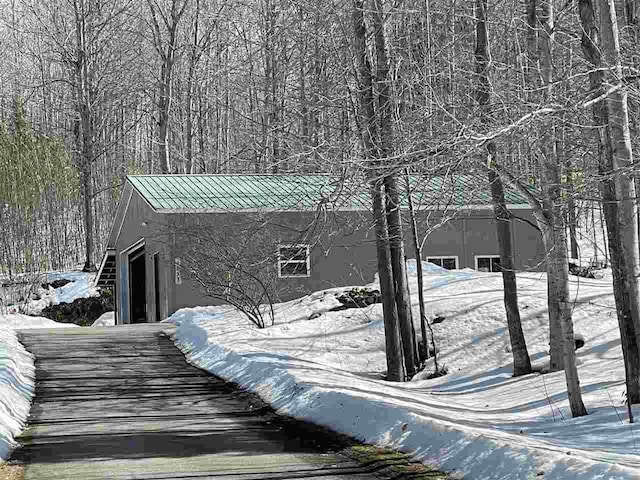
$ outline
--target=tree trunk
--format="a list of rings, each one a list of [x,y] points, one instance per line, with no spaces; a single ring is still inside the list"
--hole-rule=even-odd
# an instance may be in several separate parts
[[[492,141],[486,145],[488,155],[487,162],[489,180],[493,207],[496,223],[501,270],[504,290],[504,302],[506,313],[514,364],[514,376],[524,375],[532,372],[530,360],[521,324],[517,298],[517,286],[513,258],[510,215],[507,209],[502,181],[493,167],[495,163],[496,147]],[[489,75],[489,40],[487,26],[487,0],[476,0],[476,48],[475,53],[477,82],[476,99],[479,105],[482,125],[488,128],[490,121],[491,97],[491,81]]]
[[[171,173],[171,166],[169,144],[169,117],[171,105],[171,89],[170,84],[171,80],[164,71],[167,67],[163,66],[163,72],[160,90],[160,99],[158,105],[158,139],[159,159],[158,164],[160,169],[160,173],[165,174]]]
[[[583,403],[576,363],[575,344],[572,317],[572,309],[569,290],[569,280],[567,242],[562,199],[560,168],[559,162],[547,162],[546,168],[551,185],[549,191],[553,216],[553,255],[550,261],[555,261],[556,271],[556,295],[560,308],[561,327],[563,350],[563,359],[567,389],[572,417],[588,415]]]
[[[488,174],[491,187],[491,192],[497,231],[501,271],[503,280],[504,296],[504,302],[507,318],[507,322],[512,350],[514,367],[514,377],[531,373],[532,369],[519,314],[516,275],[514,267],[510,215],[507,209],[502,181],[494,169],[490,169]],[[495,155],[495,146],[491,143],[486,147],[491,158]]]
[[[600,18],[601,48],[605,63],[613,68],[613,77],[610,82],[618,88],[609,94],[606,101],[612,153],[613,167],[618,205],[618,219],[622,253],[625,259],[626,271],[626,284],[632,307],[640,304],[640,293],[638,281],[640,274],[640,254],[638,244],[637,204],[635,198],[634,171],[629,125],[626,88],[622,83],[623,74],[621,65],[619,39],[614,0],[598,0]],[[640,309],[631,308],[636,338],[636,344],[640,346]]]
[[[620,248],[620,235],[618,221],[618,209],[615,192],[615,183],[612,176],[611,148],[607,146],[608,137],[605,133],[599,141],[599,173],[604,180],[601,185],[604,215],[607,226],[609,253],[613,279],[613,285],[617,316],[625,365],[626,390],[627,401],[631,405],[640,403],[640,353],[637,346],[629,296],[625,287],[625,259]],[[595,111],[596,109],[605,110],[594,105],[594,117],[600,117]],[[597,125],[605,125],[600,122],[601,118],[594,118]]]
[[[567,219],[569,230],[569,235],[571,254],[571,258],[578,259],[581,253],[578,251],[577,230],[577,225],[576,204],[575,200],[576,192],[575,178],[573,166],[571,160],[566,160],[567,168],[566,174],[567,180]],[[564,158],[564,144],[565,140],[564,133],[561,142],[563,143],[562,148],[563,156]]]
[[[384,183],[387,201],[386,208],[389,237],[398,316],[407,376],[411,377],[416,373],[415,356],[415,338],[413,334],[411,303],[407,282],[402,221],[400,210],[399,192],[395,175],[386,173],[384,177]],[[374,0],[373,22],[377,68],[375,78],[377,84],[380,148],[380,158],[388,163],[393,153],[392,111],[393,107],[390,88],[391,79],[389,73],[390,69],[385,28],[383,5],[382,0]]]
[[[94,245],[93,240],[93,204],[92,163],[94,159],[94,144],[95,134],[91,107],[92,103],[91,94],[91,81],[87,55],[87,27],[86,23],[87,13],[84,9],[84,5],[74,2],[74,6],[76,37],[76,58],[74,64],[74,77],[76,101],[76,110],[78,117],[76,124],[76,137],[80,159],[79,163],[81,180],[81,188],[83,203],[85,239],[85,260],[83,271],[95,271],[93,260]]]
[[[187,79],[185,109],[186,107],[185,132],[186,154],[186,162],[185,173],[191,174],[195,173],[195,167],[193,151],[194,130],[193,125],[193,117],[194,113],[193,104],[194,82],[196,62],[196,53],[195,51],[197,43],[197,25],[196,27],[196,32],[194,35],[194,42],[192,54],[190,59]]]
[[[387,175],[384,179],[385,190],[387,198],[386,206],[392,269],[394,281],[398,317],[407,377],[412,377],[416,372],[416,364],[415,339],[412,316],[411,303],[407,281],[403,233],[399,201],[399,194],[396,180],[394,175]]]
[[[385,329],[385,340],[387,367],[387,379],[391,381],[404,381],[405,375],[398,317],[395,300],[395,288],[392,276],[391,258],[388,238],[382,186],[382,182],[377,176],[376,169],[377,163],[377,133],[372,68],[369,60],[366,39],[367,35],[364,17],[363,0],[353,0],[354,9],[353,13],[355,53],[357,62],[360,103],[358,118],[358,126],[366,160],[370,165],[370,188],[375,226],[376,240],[376,251]]]
[[[611,145],[607,105],[603,102],[598,102],[591,107],[596,128],[599,148],[599,173],[603,179],[601,183],[602,207],[607,232],[609,259],[612,268],[614,296],[624,358],[628,405],[640,403],[640,354],[636,340],[633,310],[637,319],[640,309],[640,304],[633,304],[628,292],[629,285],[626,281],[627,270],[625,258],[621,244],[622,240],[618,220],[619,216],[614,177],[612,143]],[[582,49],[585,57],[591,68],[589,73],[590,85],[593,95],[601,95],[605,91],[604,82],[604,72],[600,69],[602,65],[601,52],[598,43],[598,27],[596,23],[593,0],[579,0],[579,12],[582,28]]]
[[[568,213],[569,234],[570,238],[571,258],[576,259],[580,258],[580,254],[578,250],[577,231],[577,223],[576,206],[572,191],[570,191],[567,205]]]
[[[561,318],[561,308],[556,293],[558,280],[557,265],[551,253],[547,259],[546,263],[547,279],[548,304],[549,316],[549,338],[550,358],[549,371],[552,372],[563,370],[564,366]],[[545,247],[545,251],[552,252],[554,243],[551,228],[546,226],[543,236]]]
[[[170,116],[173,97],[173,69],[175,64],[178,47],[178,32],[180,21],[190,0],[171,0],[169,12],[164,12],[161,6],[151,0],[147,0],[152,24],[154,47],[159,55],[161,62],[158,107],[158,140],[159,168],[161,173],[166,174],[172,172],[169,141],[170,123]],[[167,38],[165,42],[165,29]]]
[[[541,153],[542,168],[545,173],[543,208],[546,212],[547,222],[549,229],[547,233],[549,258],[547,262],[547,273],[553,277],[548,283],[556,287],[549,290],[548,294],[551,298],[548,302],[555,302],[549,310],[550,320],[550,372],[565,368],[563,351],[562,318],[567,313],[563,311],[567,307],[557,296],[558,286],[562,287],[563,280],[561,276],[563,270],[557,260],[556,256],[559,252],[555,249],[557,232],[554,231],[558,224],[555,215],[554,206],[556,202],[552,197],[555,191],[555,178],[558,174],[558,159],[555,147],[556,143],[555,126],[552,118],[551,123],[543,124],[539,140]],[[555,41],[553,0],[540,0],[541,13],[539,19],[541,25],[538,46],[538,51],[543,90],[542,98],[545,103],[551,101],[552,96],[553,74],[552,47]]]
[[[398,297],[396,290],[397,283],[394,282],[393,259],[390,248],[390,240],[387,234],[388,228],[385,217],[382,182],[374,179],[371,183],[371,190],[372,202],[375,225],[377,262],[383,308],[383,316],[385,328],[385,346],[387,354],[387,381],[404,381],[407,374],[404,362],[407,358],[404,339],[401,333],[400,323],[396,301]],[[410,360],[413,364],[413,356]]]
[[[424,351],[424,359],[429,359],[429,347],[427,329],[427,320],[425,311],[424,288],[424,282],[422,264],[422,248],[419,240],[414,206],[411,192],[410,179],[408,169],[405,169],[406,185],[406,192],[408,201],[409,213],[411,225],[411,234],[413,247],[416,260],[416,270],[418,289],[420,324],[422,339],[422,343]],[[435,367],[437,372],[437,359],[436,359]]]

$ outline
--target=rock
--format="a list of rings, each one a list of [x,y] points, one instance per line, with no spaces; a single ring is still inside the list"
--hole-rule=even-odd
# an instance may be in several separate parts
[[[573,263],[569,263],[569,273],[576,276],[593,279],[600,279],[604,276],[601,272],[597,272],[595,267],[591,266],[586,267]]]
[[[438,315],[434,319],[433,318],[431,323],[433,324],[437,324],[443,322],[446,318],[446,317]]]
[[[60,323],[71,323],[82,326],[90,326],[106,312],[114,310],[113,299],[112,295],[103,290],[100,297],[80,298],[71,303],[63,303],[56,305],[50,305],[42,310],[41,316],[45,317]]]
[[[574,333],[575,350],[576,349],[577,350],[581,348],[585,345],[585,340],[583,335],[579,333]]]
[[[354,288],[343,293],[336,298],[342,305],[334,308],[330,311],[338,311],[350,308],[363,308],[377,303],[381,303],[381,295],[379,290],[369,290],[365,288]]]
[[[48,290],[50,286],[51,288],[56,289],[60,288],[72,282],[72,280],[64,279],[58,279],[60,280],[55,280],[49,283],[44,283],[41,285],[43,289]]]

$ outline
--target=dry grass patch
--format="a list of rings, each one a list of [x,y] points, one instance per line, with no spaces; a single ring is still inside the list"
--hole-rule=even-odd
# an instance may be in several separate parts
[[[24,478],[23,469],[22,465],[10,464],[4,463],[0,463],[0,480],[23,480]]]
[[[347,455],[365,465],[372,465],[376,464],[381,466],[379,473],[387,474],[389,478],[397,480],[448,480],[449,478],[446,474],[434,470],[427,465],[420,463],[409,455],[389,449],[371,445],[354,445],[347,450]]]

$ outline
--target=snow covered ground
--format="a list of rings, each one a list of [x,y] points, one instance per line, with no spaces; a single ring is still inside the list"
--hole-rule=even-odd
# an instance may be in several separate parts
[[[259,330],[231,307],[203,307],[179,310],[168,321],[178,326],[171,336],[192,363],[257,393],[281,412],[319,423],[362,440],[414,452],[424,462],[467,479],[628,479],[640,477],[640,429],[628,423],[624,401],[624,374],[610,276],[597,280],[571,277],[575,330],[583,335],[587,343],[578,352],[579,371],[584,400],[591,415],[573,420],[569,411],[563,372],[512,378],[500,274],[469,271],[445,271],[430,264],[424,280],[428,318],[444,317],[444,321],[433,325],[440,353],[440,362],[448,367],[450,374],[434,380],[417,379],[403,384],[382,381],[385,370],[384,337],[381,306],[330,312],[338,303],[334,294],[345,289],[328,290],[276,306],[276,325]],[[548,337],[546,302],[546,276],[541,273],[518,274],[521,313],[530,355],[537,365],[547,361]],[[415,272],[411,279],[412,293],[417,291]],[[418,318],[417,295],[414,296],[414,318]]]
[[[25,274],[16,278],[16,286],[0,288],[0,313],[26,313],[30,315],[39,315],[47,306],[65,303],[72,303],[75,299],[99,296],[99,291],[93,284],[93,278],[96,274],[81,272],[51,272],[42,274]],[[53,282],[57,280],[70,280],[71,282],[57,289],[50,287],[46,289],[41,287],[41,284]]]
[[[5,460],[17,445],[14,439],[22,430],[27,419],[34,390],[35,369],[33,356],[17,341],[15,329],[48,328],[77,328],[77,325],[61,323],[42,317],[30,316],[12,311],[12,313],[0,314],[0,460]],[[96,289],[91,286],[89,274],[77,272],[47,274],[46,280],[50,282],[64,278],[74,281],[58,289],[46,289],[38,288],[41,298],[24,303],[27,312],[38,313],[47,305],[70,302],[77,298],[82,298],[97,295]]]
[[[0,315],[0,460],[6,460],[12,451],[17,445],[14,439],[23,429],[28,415],[34,391],[35,369],[33,356],[18,342],[15,331],[16,328],[24,329],[31,328],[77,327],[75,325],[61,324],[42,317],[31,317],[20,314]]]
[[[114,326],[115,324],[115,312],[111,311],[112,312],[106,312],[95,321],[93,323],[91,326],[96,327]]]
[[[75,299],[82,298],[86,298],[99,296],[99,291],[93,284],[93,277],[96,275],[92,273],[76,272],[53,272],[46,274],[48,283],[58,280],[71,280],[71,282],[57,289],[50,288],[46,290],[40,288],[38,292],[41,298],[38,300],[33,300],[28,303],[26,307],[26,313],[33,314],[38,314],[46,307],[52,305],[57,305],[63,303],[72,303]]]
[[[0,316],[0,460],[7,459],[10,453],[17,445],[14,439],[22,430],[29,412],[30,403],[33,396],[35,372],[33,358],[17,340],[14,329],[6,324],[7,316]]]

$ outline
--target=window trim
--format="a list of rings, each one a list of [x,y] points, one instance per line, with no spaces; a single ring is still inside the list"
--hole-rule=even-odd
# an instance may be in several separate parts
[[[278,273],[278,278],[308,278],[311,276],[310,261],[310,244],[279,244],[277,253],[278,257],[277,267]],[[302,249],[303,246],[305,248],[306,256],[305,260],[282,260],[281,254],[281,250],[287,248],[291,249],[296,248]],[[305,263],[306,267],[306,275],[282,275],[282,266],[290,263],[299,264]]]
[[[495,258],[500,259],[500,255],[498,254],[488,254],[484,255],[474,255],[474,268],[476,271],[480,271],[478,268],[478,260],[482,258],[486,258],[493,259]],[[482,272],[485,273],[499,273],[501,272],[494,271],[491,271],[487,272]]]
[[[440,260],[447,259],[454,259],[456,265],[455,270],[458,270],[460,267],[459,260],[459,256],[457,255],[425,255],[424,257],[425,261],[429,262],[429,259],[436,259]]]

